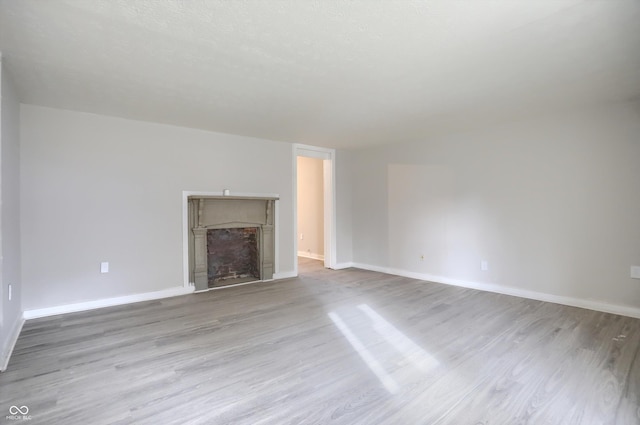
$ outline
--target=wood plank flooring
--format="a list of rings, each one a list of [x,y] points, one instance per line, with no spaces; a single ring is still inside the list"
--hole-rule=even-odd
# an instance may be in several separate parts
[[[10,406],[29,406],[30,424],[145,424],[467,424],[484,425],[640,424],[640,320],[632,318],[437,284],[355,269],[338,271],[324,270],[319,262],[302,258],[300,278],[228,288],[199,294],[27,321],[6,372],[0,374],[0,423],[24,423],[8,418]]]

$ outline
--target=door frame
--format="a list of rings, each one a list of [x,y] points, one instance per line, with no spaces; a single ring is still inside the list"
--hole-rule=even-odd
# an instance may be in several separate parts
[[[309,157],[323,160],[323,186],[324,208],[324,267],[334,269],[336,265],[336,231],[335,220],[336,216],[335,199],[335,149],[325,148],[301,144],[294,144],[293,147],[293,206],[294,228],[294,267],[295,275],[298,276],[298,263],[297,259],[298,245],[298,226],[297,193],[298,182],[297,173],[297,157]]]

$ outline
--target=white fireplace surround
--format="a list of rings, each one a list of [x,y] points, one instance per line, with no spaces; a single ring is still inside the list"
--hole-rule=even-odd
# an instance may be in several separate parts
[[[203,291],[216,288],[208,288],[206,270],[206,233],[207,229],[243,227],[258,227],[259,231],[260,270],[261,280],[271,280],[278,271],[278,237],[277,233],[278,215],[278,194],[265,193],[245,193],[205,192],[183,191],[183,256],[184,286],[193,288],[197,291]]]

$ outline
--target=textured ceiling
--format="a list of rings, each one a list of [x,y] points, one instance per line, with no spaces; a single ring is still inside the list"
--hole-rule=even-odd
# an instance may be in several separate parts
[[[433,135],[565,106],[629,99],[640,95],[640,0],[480,0],[348,1],[276,0],[270,1],[0,0],[0,51],[24,103],[69,109],[258,137],[333,147],[350,147],[409,140],[424,140]]]

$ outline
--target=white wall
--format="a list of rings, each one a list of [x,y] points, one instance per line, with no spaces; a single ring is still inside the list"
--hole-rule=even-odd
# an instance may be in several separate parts
[[[315,158],[297,157],[297,185],[298,255],[319,259],[324,259],[324,217],[323,160]]]
[[[10,78],[3,66],[0,57],[0,95],[1,99],[0,108],[0,165],[1,173],[0,198],[1,202],[0,215],[0,238],[1,242],[0,269],[0,286],[1,290],[0,301],[0,369],[4,369],[14,342],[16,340],[22,324],[20,257],[20,219],[19,200],[20,186],[19,175],[20,171],[19,150],[19,105],[18,98]],[[11,284],[12,300],[8,300],[9,290]]]
[[[626,104],[579,112],[559,117],[509,125],[475,134],[463,134],[417,143],[399,143],[353,152],[353,257],[355,263],[450,282],[493,285],[513,294],[513,289],[629,307],[640,313],[640,280],[630,279],[630,265],[640,265],[640,114],[636,105]],[[489,261],[489,271],[480,271],[481,260]]]
[[[336,182],[335,187],[336,227],[336,268],[342,268],[352,262],[352,174],[351,170],[352,164],[352,153],[348,151],[337,150],[334,164],[335,170],[335,178]]]
[[[233,192],[280,193],[278,237],[279,241],[278,266],[281,273],[292,272],[294,268],[292,200],[293,178],[291,168],[292,153],[290,144],[42,107],[23,105],[21,111],[21,127],[23,255],[22,267],[24,309],[29,310],[179,287],[183,285],[182,242],[182,191],[220,191],[227,187]],[[110,273],[99,274],[100,261],[110,261]]]

